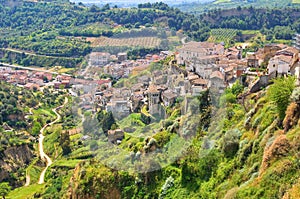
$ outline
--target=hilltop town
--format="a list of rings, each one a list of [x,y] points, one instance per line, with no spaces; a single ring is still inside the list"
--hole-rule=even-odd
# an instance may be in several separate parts
[[[247,52],[244,58],[242,53],[246,50],[241,47],[232,47],[227,49],[221,44],[205,42],[196,42],[192,41],[185,44],[175,52],[163,51],[159,54],[148,54],[144,59],[132,60],[127,60],[127,53],[120,53],[116,56],[103,52],[92,52],[89,57],[89,67],[82,74],[85,78],[75,78],[68,75],[56,75],[46,72],[30,72],[27,70],[15,70],[8,67],[0,67],[0,79],[12,84],[29,89],[39,89],[45,87],[52,87],[56,89],[62,89],[69,88],[70,94],[76,97],[80,97],[81,101],[80,106],[85,110],[92,110],[96,112],[97,108],[104,110],[111,111],[122,118],[126,117],[132,113],[141,111],[144,105],[147,105],[151,114],[160,112],[158,107],[161,103],[164,106],[172,106],[178,97],[197,96],[202,92],[210,88],[216,89],[220,94],[224,92],[225,88],[229,86],[238,80],[248,87],[249,92],[255,92],[269,84],[271,79],[282,76],[293,75],[299,80],[300,74],[299,51],[296,47],[292,47],[282,44],[269,44],[255,52]],[[129,85],[113,87],[112,81],[127,78],[133,75],[137,76],[137,80]],[[159,70],[154,70],[147,74],[142,73],[149,68],[150,64],[160,63],[168,58],[169,62],[164,64]],[[102,74],[111,77],[103,79],[93,79],[95,74]]]
[[[296,0],[285,2],[253,1],[249,2],[235,1],[214,1],[199,9],[196,3],[181,7],[190,10],[186,12],[161,2],[140,4],[130,8],[107,4],[101,7],[65,1],[24,1],[6,0],[0,2],[0,72],[0,196],[12,199],[27,198],[68,198],[72,199],[91,198],[203,198],[207,199],[228,198],[299,198],[300,182],[299,143],[300,133],[300,43],[299,10]],[[217,5],[223,9],[211,9]],[[251,6],[235,6],[242,4]]]
[[[299,52],[298,48],[280,44],[269,44],[255,52],[242,53],[246,50],[239,46],[226,49],[222,44],[206,42],[196,42],[192,41],[185,44],[175,52],[163,51],[158,54],[148,54],[144,59],[128,60],[126,52],[115,55],[103,52],[92,52],[89,56],[89,64],[87,68],[79,72],[83,78],[76,78],[69,75],[59,75],[46,72],[40,72],[25,70],[15,70],[8,67],[0,67],[0,79],[14,85],[30,90],[43,90],[44,88],[67,89],[70,95],[79,99],[79,107],[83,112],[90,111],[94,113],[104,110],[113,114],[114,118],[120,121],[133,113],[139,113],[143,115],[145,125],[167,118],[167,107],[172,107],[179,100],[184,100],[186,104],[181,114],[186,114],[190,98],[201,95],[205,91],[210,90],[211,95],[222,95],[227,87],[231,87],[237,81],[246,86],[245,95],[256,92],[269,85],[274,78],[292,75],[296,77],[298,84],[300,75]],[[109,130],[108,135],[109,142],[121,144],[126,129]],[[119,84],[118,81],[125,80],[129,82]],[[151,65],[159,67],[150,70]],[[134,80],[128,81],[133,76]]]

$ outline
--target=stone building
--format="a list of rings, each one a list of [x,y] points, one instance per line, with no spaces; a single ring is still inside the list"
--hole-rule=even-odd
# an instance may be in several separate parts
[[[160,92],[154,84],[150,84],[148,91],[148,99],[149,107],[149,111],[151,115],[159,113],[160,94]]]

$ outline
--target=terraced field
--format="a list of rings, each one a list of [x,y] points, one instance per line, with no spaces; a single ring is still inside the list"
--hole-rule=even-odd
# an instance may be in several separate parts
[[[138,46],[147,47],[156,47],[160,45],[161,39],[160,39],[156,37],[146,37],[128,38],[119,38],[121,39],[104,37],[95,38],[89,37],[91,38],[87,38],[87,41],[90,41],[93,48],[94,47],[113,46],[125,46],[134,47]]]

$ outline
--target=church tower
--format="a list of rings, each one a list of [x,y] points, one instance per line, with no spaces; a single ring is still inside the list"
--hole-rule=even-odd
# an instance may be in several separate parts
[[[149,106],[149,111],[151,115],[159,113],[160,94],[160,92],[154,84],[150,84],[148,92]]]

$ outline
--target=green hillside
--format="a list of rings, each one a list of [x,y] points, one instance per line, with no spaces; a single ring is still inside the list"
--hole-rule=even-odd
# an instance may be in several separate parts
[[[178,8],[184,11],[193,13],[198,14],[209,11],[209,10],[220,9],[229,9],[239,7],[237,6],[244,7],[251,7],[249,6],[260,8],[266,8],[266,7],[270,8],[274,8],[291,7],[299,6],[299,1],[297,0],[283,0],[285,1],[279,0],[215,0],[215,1],[208,3],[196,3],[186,4],[178,6]]]

